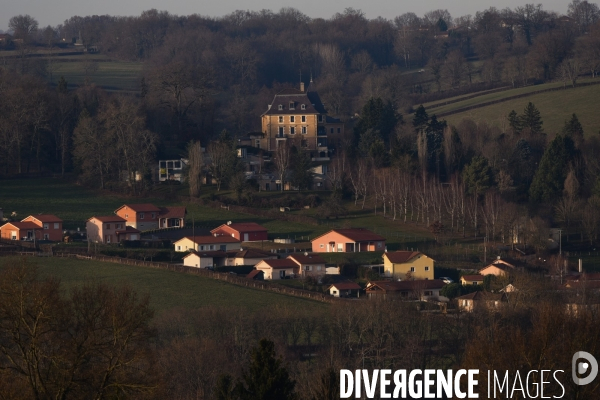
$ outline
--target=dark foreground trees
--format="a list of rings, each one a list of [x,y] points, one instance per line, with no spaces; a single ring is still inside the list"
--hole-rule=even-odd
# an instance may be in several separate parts
[[[129,287],[114,289],[102,284],[87,284],[74,289],[67,295],[57,280],[51,278],[40,279],[34,267],[22,260],[9,267],[0,275],[0,385],[4,399],[91,399],[120,398],[152,392],[157,384],[152,347],[154,332],[148,324],[153,315],[146,298],[141,298]]]

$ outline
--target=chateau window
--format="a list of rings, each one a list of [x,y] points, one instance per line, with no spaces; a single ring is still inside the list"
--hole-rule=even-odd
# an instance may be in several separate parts
[[[290,122],[293,123],[295,122],[295,117],[294,116],[290,116]]]
[[[340,129],[338,126],[337,131],[338,134],[341,133],[341,127]]]
[[[302,110],[305,110],[306,108],[305,104],[302,104],[301,107]]]
[[[290,134],[293,134],[291,135],[295,134],[295,128],[294,127],[290,127]]]
[[[279,127],[279,135],[282,136],[284,135],[284,127]]]
[[[304,126],[302,128],[302,134],[307,134],[307,128],[308,127]]]
[[[330,128],[330,133],[333,134],[334,132],[334,128]]]
[[[318,117],[318,122],[323,122],[323,117],[324,116],[320,115]]]
[[[294,110],[295,109],[295,105],[294,102],[290,102],[289,104],[289,108],[290,110]]]
[[[278,105],[278,110],[283,110],[283,105],[279,104],[281,105]]]
[[[283,123],[284,121],[284,117],[283,116],[279,116],[279,123]]]
[[[301,116],[301,122],[304,122],[302,123],[306,122],[306,116]]]

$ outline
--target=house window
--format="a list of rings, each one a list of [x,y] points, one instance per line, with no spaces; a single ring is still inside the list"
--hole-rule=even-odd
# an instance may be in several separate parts
[[[278,105],[278,110],[283,110],[283,105],[279,104],[281,105]]]
[[[54,229],[59,229],[59,223],[54,223]]]
[[[301,109],[304,110],[306,109],[306,105],[305,104],[301,104]]]
[[[321,271],[322,267],[322,265],[321,267],[320,265],[316,267],[317,272],[318,271]]]
[[[410,267],[410,272],[415,272],[415,267]]]
[[[432,291],[425,291],[424,294],[426,296],[432,296]]]
[[[473,282],[473,285],[477,285],[477,282]]]
[[[307,132],[307,128],[308,127],[304,126],[302,128],[302,134],[306,134]]]
[[[144,219],[144,213],[140,213],[140,219]]]
[[[322,122],[323,121],[323,117],[324,116],[320,115],[318,117],[318,122]]]
[[[214,250],[215,249],[215,245],[209,245],[209,250]]]
[[[425,271],[429,271],[429,266],[425,266]]]
[[[320,248],[324,248],[324,244],[320,244]]]
[[[279,116],[278,120],[279,118],[279,123],[283,123],[284,121],[284,117],[283,116]]]
[[[181,246],[179,244],[177,247],[178,252],[179,251],[181,250]]]
[[[43,229],[49,229],[49,224],[45,223],[43,225]]]
[[[152,219],[155,219],[156,218],[156,214],[154,213],[152,213],[151,216]]]
[[[295,134],[295,128],[294,127],[290,127],[290,134],[293,134],[291,135]]]
[[[295,122],[295,116],[290,116],[290,122],[293,123]]]
[[[380,248],[382,247],[382,243],[380,242],[378,242],[377,247]]]
[[[279,127],[279,136],[281,136],[281,138],[284,134],[284,127]]]
[[[294,110],[295,109],[295,105],[294,102],[289,102],[289,108],[290,110]]]
[[[204,245],[200,246],[200,250],[203,251],[204,250],[204,246],[202,246]]]
[[[129,218],[128,214],[125,214],[125,218],[128,219]]]
[[[467,306],[467,300],[462,300],[462,306],[465,307]]]
[[[111,224],[106,224],[106,229],[111,229]]]
[[[334,295],[338,293],[336,290],[333,290],[332,292]]]
[[[306,122],[306,116],[301,116],[301,122]]]

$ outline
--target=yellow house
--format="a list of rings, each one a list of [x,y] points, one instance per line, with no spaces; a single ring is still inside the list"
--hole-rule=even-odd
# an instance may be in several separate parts
[[[398,251],[394,252],[386,252],[383,257],[384,263],[384,268],[385,276],[397,279],[406,279],[407,274],[409,274],[410,278],[419,280],[430,279],[434,279],[434,265],[435,261],[422,253],[414,251]]]

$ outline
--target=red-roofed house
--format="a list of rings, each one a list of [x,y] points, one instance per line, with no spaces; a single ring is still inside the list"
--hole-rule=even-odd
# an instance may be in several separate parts
[[[203,236],[185,237],[175,242],[174,245],[175,251],[184,252],[191,250],[199,251],[199,252],[203,251],[222,250],[222,251],[237,250],[241,250],[241,242],[238,240],[229,236],[220,236],[216,237],[214,236],[207,235]]]
[[[38,215],[31,215],[21,221],[22,222],[32,222],[42,228],[42,240],[61,241],[63,237],[63,220],[54,215],[46,214],[42,214]]]
[[[126,225],[138,229],[142,231],[160,228],[177,227],[183,227],[186,211],[186,207],[157,207],[151,204],[126,204],[115,210],[115,214],[126,220]]]
[[[268,240],[267,229],[256,223],[252,222],[246,223],[230,223],[224,224],[210,231],[214,235],[225,235],[233,237],[243,242]]]
[[[508,301],[507,295],[504,293],[493,293],[481,291],[477,291],[456,298],[459,309],[466,312],[472,312],[478,309],[499,309],[502,305]]]
[[[406,279],[407,275],[412,279],[434,279],[434,260],[420,252],[414,251],[397,251],[395,252],[387,252],[383,254],[384,266],[384,272],[386,277],[392,277],[396,279]]]
[[[472,275],[463,275],[460,279],[461,282],[463,286],[470,285],[483,285],[484,280],[484,276],[479,274],[476,274]]]
[[[299,266],[301,275],[304,276],[318,276],[326,274],[325,260],[320,256],[316,254],[302,253],[300,254],[294,254],[287,257],[289,259],[295,262]]]
[[[385,238],[366,229],[362,228],[352,228],[350,229],[335,229],[313,239],[312,241],[312,252],[354,252],[377,251],[385,251]]]
[[[256,270],[263,271],[265,280],[274,280],[285,279],[289,277],[296,277],[299,273],[299,266],[293,261],[289,259],[281,259],[277,260],[273,259],[269,259],[267,260],[263,260],[255,266]]]
[[[487,275],[503,276],[507,276],[510,272],[515,270],[515,266],[499,258],[497,260],[485,267],[479,270],[479,274],[484,276]]]
[[[342,282],[340,283],[336,283],[331,285],[327,290],[329,294],[335,297],[359,297],[359,295],[361,288],[358,284],[351,282]]]
[[[96,216],[92,217],[86,221],[86,228],[88,241],[93,242],[110,244],[108,243],[119,243],[119,235],[121,235],[121,239],[125,239],[123,233],[126,228],[125,221],[126,220],[116,215],[111,215],[107,216]],[[129,240],[140,240],[136,233],[130,232]]]
[[[40,240],[43,238],[42,233],[42,228],[36,224],[32,222],[9,222],[0,227],[0,236],[2,239],[13,240],[35,240],[33,239]]]

